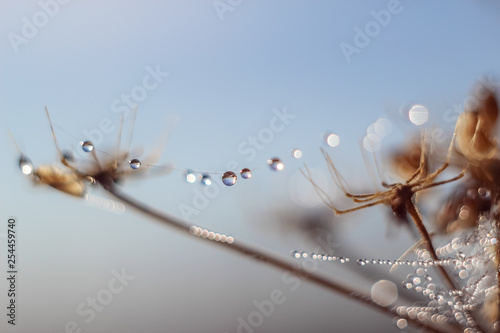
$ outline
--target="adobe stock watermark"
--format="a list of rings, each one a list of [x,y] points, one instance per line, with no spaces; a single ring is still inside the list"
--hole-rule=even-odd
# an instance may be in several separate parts
[[[253,310],[246,315],[236,317],[237,326],[236,329],[236,333],[253,333],[264,324],[266,318],[271,317],[278,307],[280,305],[285,303],[288,295],[298,290],[302,284],[302,280],[290,271],[285,271],[281,277],[282,288],[275,288],[269,293],[269,297],[263,300],[255,300],[252,302]],[[318,267],[318,261],[313,259],[308,256],[307,258],[301,258],[295,265],[299,268],[310,273],[317,271]],[[313,252],[321,251],[321,249],[328,249],[328,251],[333,251],[332,244],[332,235],[327,235],[326,239],[318,237],[315,240],[318,245]]]
[[[145,69],[146,74],[142,78],[141,83],[132,87],[129,92],[121,94],[119,98],[114,99],[111,103],[111,112],[121,114],[125,118],[129,115],[131,110],[135,108],[148,97],[149,94],[160,86],[169,75],[169,73],[161,70],[159,63],[154,67],[148,65]],[[105,136],[114,132],[117,127],[110,118],[104,117],[98,123],[98,127],[90,130],[86,129],[82,130],[83,137],[92,142],[96,147],[102,143]],[[79,148],[78,153],[82,156],[86,154]]]
[[[213,0],[212,4],[220,20],[220,21],[224,21],[226,13],[231,12],[232,12],[239,6],[240,6],[243,1],[244,0]]]
[[[75,312],[84,322],[79,324],[77,321],[70,321],[65,324],[64,329],[59,333],[80,333],[83,331],[81,327],[83,323],[88,324],[92,322],[96,318],[97,314],[103,312],[107,306],[109,306],[114,299],[116,295],[120,294],[129,284],[129,282],[134,280],[136,277],[132,275],[128,275],[125,271],[125,268],[121,268],[121,272],[113,269],[111,272],[113,276],[108,282],[105,288],[99,290],[94,297],[87,297],[86,300],[77,305]]]
[[[285,106],[282,110],[274,109],[272,111],[273,115],[270,119],[267,127],[263,127],[253,135],[249,136],[245,139],[236,146],[237,153],[244,156],[247,162],[253,161],[257,155],[257,152],[263,150],[273,141],[277,134],[282,133],[296,116],[296,115],[289,113]],[[193,197],[190,205],[181,203],[178,207],[184,220],[190,222],[193,215],[199,215],[201,211],[207,208],[211,200],[217,197],[220,192],[220,188],[225,187],[220,181],[214,181],[208,186],[203,186],[203,191],[196,187],[193,190]],[[242,167],[239,162],[235,160],[231,160],[226,163],[226,170],[239,171]]]
[[[352,44],[342,41],[339,46],[348,64],[351,63],[353,54],[360,54],[362,50],[369,46],[372,40],[380,34],[383,28],[386,28],[391,22],[394,15],[400,14],[403,10],[400,0],[390,0],[387,4],[387,8],[377,11],[373,10],[369,12],[373,20],[368,21],[364,26],[363,29],[357,26],[353,27],[355,33]]]
[[[21,45],[27,45],[32,39],[38,35],[39,31],[45,27],[59,12],[62,4],[63,5],[69,4],[70,0],[41,0],[37,2],[41,10],[36,11],[30,18],[23,16],[21,19],[22,25],[20,30],[20,34],[11,31],[7,35],[10,44],[15,53],[19,53]]]

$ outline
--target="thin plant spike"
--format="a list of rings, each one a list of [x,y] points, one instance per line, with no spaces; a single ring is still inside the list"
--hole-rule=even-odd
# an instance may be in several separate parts
[[[456,135],[456,126],[449,146],[447,154],[446,159],[443,165],[431,174],[426,177],[426,182],[431,182],[441,173],[448,167],[449,163],[453,150],[453,146],[455,141]]]
[[[312,178],[312,177],[308,168],[306,164],[305,167],[307,174],[301,169],[300,171],[307,180],[309,180],[318,195],[325,205],[331,209],[335,211],[336,211],[336,209],[333,205],[333,203],[329,196],[321,189]]]
[[[172,126],[173,126],[171,121],[167,121],[167,124],[165,129],[162,133],[158,138],[156,142],[155,147],[149,155],[148,155],[144,158],[144,162],[145,164],[154,165],[158,162],[168,142],[168,140],[172,131]]]
[[[17,142],[14,137],[14,136],[10,130],[8,131],[9,135],[9,136],[13,143],[15,147],[19,154],[19,155],[23,155],[23,156],[26,154],[23,154],[22,150]]]
[[[396,262],[400,262],[415,250],[423,246],[424,244],[424,242],[422,238],[421,238],[416,242],[401,255],[396,261]],[[391,273],[396,271],[399,265],[395,264],[391,267],[390,271]],[[429,233],[429,235],[432,235],[432,233]]]
[[[339,188],[345,193],[350,193],[351,191],[345,180],[338,170],[336,168],[328,153],[326,153],[322,148],[321,150],[327,162],[328,167],[331,175],[334,181]]]
[[[378,187],[383,181],[382,177],[375,158],[374,152],[372,152],[373,156],[373,159],[375,163],[376,173],[378,175],[379,181],[375,181],[376,177],[373,172],[373,170],[369,165],[368,159],[364,152],[361,141],[358,142],[358,143],[361,149],[361,154],[369,177],[376,192]]]
[[[116,148],[115,150],[114,163],[114,167],[117,168],[118,166],[118,156],[120,152],[121,140],[124,123],[124,115],[122,115],[121,120],[119,131]]]
[[[125,159],[128,159],[130,150],[132,144],[134,131],[135,124],[137,113],[137,107],[133,107],[131,112],[132,114],[132,118],[130,128],[131,126],[130,133],[129,142],[128,142],[125,154]]]
[[[457,180],[461,178],[465,175],[465,171],[466,171],[468,164],[460,173],[460,174],[454,177],[447,180],[437,182],[429,184],[425,184],[425,183],[418,187],[414,190],[415,192],[423,190],[437,186],[449,183]]]
[[[422,174],[424,169],[425,161],[425,151],[426,147],[425,140],[425,132],[426,131],[422,130],[421,135],[421,151],[419,163],[419,166],[411,176],[407,179],[406,184],[408,184],[416,178],[420,179],[420,177]]]
[[[50,116],[49,112],[47,107],[45,105],[45,109],[46,113],[49,123],[51,131],[51,135],[52,135],[55,146],[56,149],[60,157],[60,159],[61,163],[72,170],[78,174],[80,174],[80,172],[73,166],[72,166],[64,156],[62,152],[58,143],[57,137],[56,137],[53,125]]]
[[[382,192],[378,192],[365,194],[352,194],[352,193],[347,183],[344,178],[336,168],[333,163],[331,159],[327,153],[324,153],[331,175],[334,180],[335,184],[342,190],[345,196],[351,199],[356,203],[361,203],[370,201],[380,196]],[[344,185],[339,184],[343,183]]]
[[[301,170],[302,174],[304,175],[306,179],[310,181],[319,196],[325,204],[337,214],[343,214],[348,213],[365,208],[377,205],[385,202],[386,198],[379,200],[366,204],[349,209],[345,210],[339,210],[334,206],[332,201],[328,195],[315,183],[306,165],[307,175]]]

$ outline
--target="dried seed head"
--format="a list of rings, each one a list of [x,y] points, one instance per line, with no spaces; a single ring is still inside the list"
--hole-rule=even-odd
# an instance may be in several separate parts
[[[36,181],[41,183],[46,184],[63,192],[77,197],[83,197],[86,192],[86,187],[84,182],[82,178],[77,174],[73,172],[64,171],[56,166],[50,165],[45,165],[39,167],[35,169],[33,173],[35,177]]]
[[[421,153],[421,144],[420,139],[418,140],[414,139],[409,143],[403,149],[396,151],[392,153],[391,160],[392,166],[395,172],[403,179],[407,179],[418,169],[420,165]],[[428,167],[427,158],[422,175],[424,178],[427,174]]]
[[[486,97],[482,99],[476,107],[471,110],[467,110],[461,114],[457,122],[456,135],[457,147],[469,160],[478,161],[492,158],[497,152],[497,143],[494,137],[498,115],[498,105],[494,92],[488,89]]]

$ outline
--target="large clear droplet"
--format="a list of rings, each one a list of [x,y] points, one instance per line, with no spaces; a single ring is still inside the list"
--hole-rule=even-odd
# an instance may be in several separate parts
[[[392,282],[387,280],[380,280],[372,286],[371,291],[371,297],[374,302],[380,305],[385,307],[390,305],[396,301],[398,297],[398,293],[396,285]]]
[[[212,184],[212,182],[211,178],[208,174],[204,174],[203,176],[202,174],[201,182],[203,185],[207,185],[207,186]]]
[[[282,161],[278,158],[273,158],[268,160],[268,163],[271,169],[271,170],[276,171],[281,171],[284,169],[284,165]]]
[[[340,137],[338,135],[331,133],[326,136],[326,140],[327,144],[331,147],[335,147],[339,145],[340,141]]]
[[[141,166],[141,162],[137,159],[132,159],[129,163],[131,168],[134,169],[139,169]]]
[[[396,324],[398,328],[403,329],[407,327],[407,320],[403,318],[401,318],[397,320]]]
[[[187,170],[186,173],[186,181],[190,183],[192,183],[196,182],[196,178],[197,178],[195,174],[194,174],[192,170]]]
[[[94,146],[92,142],[90,141],[86,141],[81,143],[82,149],[86,152],[90,152],[94,150]]]
[[[31,162],[26,156],[22,155],[21,155],[19,159],[19,168],[21,169],[22,173],[26,175],[30,175],[33,171],[33,166]]]
[[[235,173],[231,171],[228,171],[223,174],[222,179],[223,184],[227,186],[231,186],[235,184],[237,180],[237,177]]]
[[[243,168],[245,169],[242,169],[240,173],[242,178],[247,179],[251,178],[252,176],[251,170],[247,168]]]
[[[412,123],[418,126],[423,124],[427,122],[429,117],[428,113],[428,109],[424,106],[420,105],[415,105],[410,109],[409,114],[409,118]]]
[[[297,159],[303,158],[302,157],[303,153],[302,152],[300,149],[294,149],[292,152],[292,156]]]

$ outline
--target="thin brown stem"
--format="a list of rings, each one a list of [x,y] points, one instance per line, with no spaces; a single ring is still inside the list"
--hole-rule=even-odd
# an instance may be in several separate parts
[[[229,244],[229,243],[210,241],[210,243],[226,248],[227,250],[236,252],[282,270],[287,271],[299,277],[312,282],[329,290],[344,296],[351,300],[355,300],[373,309],[392,317],[403,317],[412,325],[419,328],[424,329],[428,332],[439,333],[443,333],[450,332],[449,327],[441,329],[429,324],[404,316],[399,315],[394,308],[381,306],[376,303],[368,296],[352,288],[326,278],[320,275],[303,269],[283,259],[274,256],[261,250],[254,248],[239,241]],[[105,175],[96,179],[103,187],[107,191],[112,195],[130,206],[158,220],[163,223],[182,231],[192,236],[190,230],[192,226],[183,221],[167,215],[137,201],[119,190],[108,176]],[[200,239],[205,239],[207,238],[196,237]]]
[[[419,231],[423,241],[432,258],[437,261],[439,259],[434,248],[429,234],[413,202],[409,201],[407,204],[407,208],[408,212],[412,218]],[[457,289],[454,283],[446,271],[443,266],[436,266],[438,270],[441,274],[443,278],[451,290],[455,290]]]

